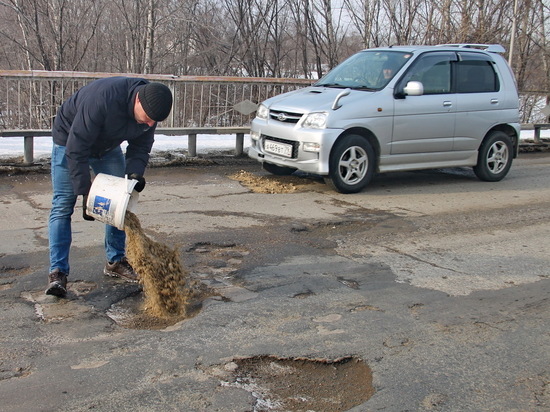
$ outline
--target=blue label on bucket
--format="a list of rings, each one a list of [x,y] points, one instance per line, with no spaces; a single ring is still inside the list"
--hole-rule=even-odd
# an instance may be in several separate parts
[[[110,209],[111,205],[111,199],[99,196],[96,196],[94,200],[93,211],[93,213],[99,216],[106,216],[108,213]]]

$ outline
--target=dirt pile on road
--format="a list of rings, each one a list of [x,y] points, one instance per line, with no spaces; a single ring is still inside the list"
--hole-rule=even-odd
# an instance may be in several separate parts
[[[242,170],[227,177],[231,179],[239,182],[253,192],[258,193],[276,194],[300,192],[313,189],[314,180],[302,177],[294,176],[274,176],[276,175],[261,176]]]

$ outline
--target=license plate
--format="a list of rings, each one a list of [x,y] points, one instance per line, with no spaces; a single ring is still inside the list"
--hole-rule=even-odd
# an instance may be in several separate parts
[[[264,145],[264,150],[267,152],[290,158],[292,157],[293,146],[291,144],[287,144],[273,141],[269,140],[265,140]]]

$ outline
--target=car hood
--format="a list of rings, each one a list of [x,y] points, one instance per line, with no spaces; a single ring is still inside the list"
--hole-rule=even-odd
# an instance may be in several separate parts
[[[332,88],[311,86],[309,87],[289,92],[268,99],[263,103],[271,110],[275,110],[302,114],[312,112],[332,110],[332,106],[338,95],[347,89],[341,88]],[[373,95],[377,93],[368,91],[350,90],[349,95],[345,96],[340,99],[340,104],[345,105],[352,104],[361,98],[362,103],[367,95]]]

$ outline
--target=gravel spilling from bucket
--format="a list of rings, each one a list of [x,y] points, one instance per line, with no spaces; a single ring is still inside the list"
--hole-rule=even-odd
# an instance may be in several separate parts
[[[188,273],[182,266],[176,251],[163,244],[154,241],[144,234],[138,218],[134,213],[127,211],[125,219],[125,229],[127,236],[126,253],[129,261],[138,275],[144,291],[144,310],[152,316],[165,318],[185,315],[186,306],[189,300],[191,291],[186,287]]]

